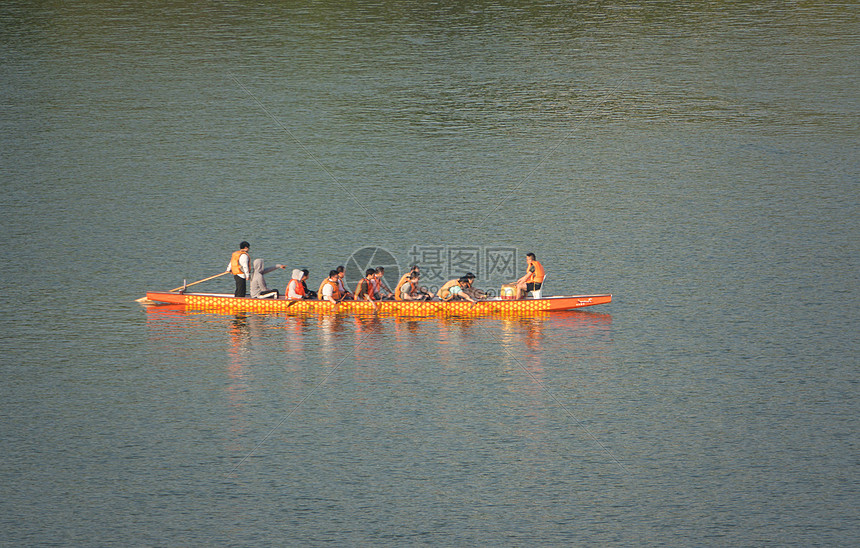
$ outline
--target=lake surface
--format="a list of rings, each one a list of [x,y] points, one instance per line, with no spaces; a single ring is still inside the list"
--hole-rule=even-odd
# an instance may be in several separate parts
[[[0,542],[4,545],[689,545],[856,546],[858,539],[858,202],[860,197],[857,3],[706,3],[504,2],[399,4],[315,2],[300,6],[78,3],[8,2],[0,6],[0,205],[10,267],[4,271],[0,440]],[[523,273],[525,252],[535,252],[549,273],[544,294],[614,293],[611,305],[549,316],[427,319],[275,314],[221,315],[142,306],[135,302],[148,289],[168,289],[222,272],[240,240],[252,242],[251,257],[310,269],[314,289],[328,270],[374,248],[390,253],[389,274],[419,261],[432,284],[472,267],[487,290]],[[198,286],[205,291],[232,291],[225,276]],[[270,286],[284,289],[288,270],[266,275]]]

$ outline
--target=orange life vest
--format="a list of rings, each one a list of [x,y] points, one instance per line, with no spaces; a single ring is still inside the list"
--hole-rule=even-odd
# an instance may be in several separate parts
[[[542,266],[537,260],[533,260],[528,270],[531,274],[531,278],[529,279],[527,283],[542,283],[544,278],[545,274],[544,268]]]
[[[244,250],[240,250],[233,252],[230,263],[231,267],[231,271],[233,275],[243,275],[244,273],[241,266],[239,262],[241,255],[248,255],[248,252]],[[250,271],[250,264],[249,269]]]
[[[395,300],[402,300],[401,292],[403,287],[411,276],[411,272],[403,275],[399,281],[395,288],[394,293]]]
[[[290,291],[290,287],[293,286],[293,292],[303,297],[305,296],[305,291],[304,284],[302,284],[300,280],[292,279],[289,283],[287,287],[287,297],[289,298]]]
[[[355,300],[363,300],[364,296],[367,295],[369,296],[370,300],[374,300],[372,282],[365,277],[357,283],[356,290],[354,296]]]
[[[411,280],[404,284],[401,288],[401,298],[404,293],[409,294],[407,295],[413,296],[413,292],[420,293],[420,289],[417,284]]]
[[[317,298],[320,300],[325,300],[323,293],[323,289],[327,284],[332,286],[332,297],[335,301],[340,300],[341,296],[340,290],[337,282],[332,281],[327,277],[320,285],[318,291]]]

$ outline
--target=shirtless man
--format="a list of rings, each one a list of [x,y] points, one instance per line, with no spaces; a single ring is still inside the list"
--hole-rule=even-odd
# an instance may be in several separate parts
[[[469,287],[469,281],[467,277],[462,277],[457,280],[457,284],[452,286],[448,289],[448,297],[443,299],[444,301],[459,300],[465,300],[471,302],[476,302],[476,300],[463,291]]]
[[[518,299],[523,299],[528,293],[528,292],[541,289],[543,278],[544,280],[545,272],[540,262],[537,261],[534,253],[528,253],[526,256],[527,266],[527,270],[526,274],[517,280]]]

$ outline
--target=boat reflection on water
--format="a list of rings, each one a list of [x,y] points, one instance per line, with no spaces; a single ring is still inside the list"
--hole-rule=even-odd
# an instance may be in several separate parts
[[[201,339],[227,337],[227,343],[223,350],[228,358],[227,369],[230,381],[231,401],[240,401],[250,382],[249,364],[261,360],[264,354],[282,351],[277,359],[287,371],[340,364],[346,358],[357,361],[408,362],[400,365],[416,365],[419,360],[461,361],[465,353],[480,354],[480,359],[487,361],[519,361],[534,374],[541,374],[546,350],[556,359],[588,353],[593,357],[602,357],[611,341],[612,315],[583,310],[525,315],[447,316],[418,317],[351,314],[219,313],[188,310],[182,305],[146,306],[151,344],[174,347],[182,353],[186,345],[195,346]],[[414,351],[419,345],[425,355],[416,355]]]
[[[238,355],[246,350],[250,339],[250,328],[247,314],[240,313],[234,315],[233,319],[230,321],[228,333],[229,333],[231,342],[230,347],[232,351]]]
[[[187,335],[186,331],[221,324],[229,317],[228,330],[232,352],[238,354],[246,350],[251,339],[259,332],[280,329],[287,333],[285,351],[300,351],[313,346],[305,343],[319,343],[322,349],[341,346],[348,340],[358,344],[374,335],[392,335],[396,341],[400,337],[431,335],[442,344],[455,338],[462,343],[475,337],[497,339],[506,345],[522,345],[536,352],[547,335],[569,337],[577,334],[592,337],[609,336],[612,320],[612,315],[583,310],[522,315],[448,316],[413,317],[331,313],[318,315],[274,313],[237,313],[225,314],[187,310],[184,305],[146,306],[147,318],[154,340],[177,343]],[[447,333],[446,337],[436,337],[440,333]]]
[[[201,381],[221,386],[229,433],[224,439],[231,454],[248,453],[248,436],[256,427],[261,402],[294,408],[323,385],[336,384],[355,401],[373,401],[373,386],[395,396],[410,393],[425,380],[434,390],[453,398],[473,383],[502,382],[504,393],[526,399],[530,424],[522,430],[522,436],[539,437],[536,432],[550,428],[553,413],[547,406],[547,389],[559,394],[598,390],[581,381],[583,377],[603,379],[611,377],[612,315],[581,310],[523,316],[415,317],[348,314],[220,313],[189,311],[181,305],[145,308],[151,353],[158,366],[171,368],[184,377],[200,375]],[[456,422],[456,406],[451,406],[448,420]]]
[[[319,315],[316,319],[318,330],[317,336],[319,340],[319,348],[324,354],[328,355],[336,350],[340,344],[339,342],[345,328],[344,323],[346,317],[335,314]]]
[[[247,421],[243,419],[247,403],[248,393],[253,382],[253,368],[249,367],[248,358],[251,336],[251,329],[247,314],[236,314],[229,322],[228,332],[229,338],[227,370],[228,383],[225,388],[232,413],[232,429],[234,436],[244,434],[247,427]]]
[[[469,336],[502,338],[516,333],[518,342],[536,350],[545,336],[544,331],[551,328],[553,334],[570,336],[575,334],[604,335],[608,336],[612,321],[611,314],[597,313],[582,311],[557,312],[527,315],[490,315],[478,317],[467,316],[461,317],[454,316],[422,318],[408,317],[394,317],[392,323],[395,333],[417,335],[444,330],[455,332],[468,341]]]

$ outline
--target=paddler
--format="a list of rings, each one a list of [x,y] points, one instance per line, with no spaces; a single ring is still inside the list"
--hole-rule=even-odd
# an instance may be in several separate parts
[[[385,272],[384,267],[380,266],[376,268],[376,285],[375,298],[378,300],[391,300],[393,297],[393,293],[384,280],[384,276]]]
[[[230,262],[227,268],[227,272],[232,272],[235,283],[234,297],[245,297],[247,293],[247,282],[250,278],[250,261],[249,254],[250,244],[246,241],[242,241],[239,245],[239,250],[233,252]]]
[[[540,262],[537,261],[534,253],[526,253],[527,268],[526,274],[517,281],[518,298],[522,300],[529,292],[541,289],[543,278],[544,280],[545,272]]]
[[[317,299],[317,293],[309,289],[307,285],[307,281],[309,278],[309,269],[303,267],[302,272],[301,285],[303,286],[304,292],[304,299]]]
[[[464,276],[456,279],[456,284],[448,288],[448,297],[441,297],[445,301],[458,300],[462,299],[471,302],[476,302],[476,300],[463,291],[469,288],[469,279]]]
[[[418,265],[413,265],[410,270],[410,271],[403,275],[398,282],[395,287],[394,292],[394,296],[395,300],[403,300],[401,292],[404,285],[408,283],[411,278],[413,274],[420,274],[420,269]]]
[[[328,301],[336,305],[342,298],[338,285],[338,270],[331,270],[328,278],[325,279],[320,286],[318,292],[318,299]]]
[[[437,292],[437,296],[444,301],[450,300],[450,290],[454,287],[458,287],[460,278],[456,278],[446,282]]]
[[[365,277],[360,280],[357,285],[354,294],[354,299],[357,301],[374,301],[374,292],[376,276],[376,270],[372,268],[368,268],[365,273]]]
[[[304,275],[303,269],[293,269],[291,279],[287,286],[286,295],[287,299],[292,300],[301,300],[305,298],[306,292],[305,286],[302,282]]]
[[[428,293],[424,292],[419,286],[420,276],[418,273],[412,273],[410,278],[407,283],[403,284],[400,288],[400,295],[402,300],[407,301],[426,301],[431,300],[432,296]]]
[[[487,298],[487,294],[482,290],[473,287],[473,284],[476,277],[473,273],[467,272],[464,276],[467,280],[467,287],[463,289],[465,293],[474,299],[478,300],[482,300]]]
[[[345,282],[345,268],[342,264],[336,268],[338,275],[338,284],[341,295],[344,299],[353,299],[353,295],[347,288]]]

